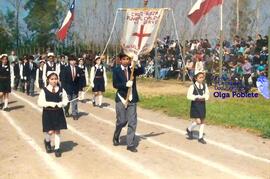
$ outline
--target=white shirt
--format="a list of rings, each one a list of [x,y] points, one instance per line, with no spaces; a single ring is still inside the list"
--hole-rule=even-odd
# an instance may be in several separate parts
[[[67,94],[65,90],[63,88],[62,91],[62,101],[58,103],[54,102],[50,102],[46,101],[46,98],[44,90],[42,89],[40,92],[38,99],[38,105],[41,107],[54,107],[58,106],[59,107],[63,107],[67,105],[69,101],[68,100]],[[49,84],[46,88],[51,92],[52,92],[53,87]],[[55,89],[56,94],[59,90],[59,88],[57,85],[55,88]]]
[[[125,67],[122,65],[121,64],[121,68],[123,71],[127,70],[127,82],[129,78],[128,67],[129,66]]]
[[[195,95],[193,94],[194,88],[194,84],[193,84],[189,87],[187,95],[187,99],[194,101],[195,101],[196,98],[205,98],[203,99],[208,100],[209,98],[209,94],[210,96],[209,90],[207,84],[205,84],[205,90],[203,95]],[[195,82],[196,86],[200,89],[204,88],[203,87],[203,84],[199,84],[198,82]]]

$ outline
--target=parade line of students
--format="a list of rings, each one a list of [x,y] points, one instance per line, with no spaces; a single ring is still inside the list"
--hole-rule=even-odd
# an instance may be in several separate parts
[[[33,56],[27,55],[20,59],[15,58],[9,59],[7,54],[0,55],[0,108],[4,111],[9,112],[8,101],[11,88],[18,90],[30,96],[35,96],[35,87],[40,89],[38,100],[38,105],[43,108],[42,117],[42,126],[45,137],[44,143],[47,154],[54,152],[56,157],[61,157],[60,140],[60,130],[67,129],[66,117],[71,117],[75,120],[79,119],[78,105],[78,101],[84,99],[84,93],[92,88],[93,95],[92,104],[102,109],[102,100],[107,84],[106,68],[102,63],[102,58],[96,55],[93,66],[89,70],[84,64],[84,60],[71,55],[67,57],[62,55],[58,62],[55,57],[54,53],[50,52],[45,56],[40,56],[36,62]],[[113,70],[113,87],[117,90],[115,98],[116,118],[117,119],[112,141],[114,146],[120,145],[120,135],[123,127],[128,126],[127,135],[127,150],[133,152],[137,152],[137,145],[135,140],[135,136],[137,125],[137,103],[139,100],[136,84],[136,77],[145,73],[144,67],[140,65],[140,61],[136,58],[132,58],[122,52],[119,56],[119,64]],[[193,139],[193,129],[199,124],[199,137],[198,141],[203,144],[207,144],[203,137],[204,124],[206,113],[205,101],[209,99],[209,91],[207,86],[204,82],[205,76],[204,72],[198,72],[194,77],[194,82],[190,87],[187,94],[187,98],[192,101],[191,103],[190,116],[193,120],[191,125],[186,130],[189,139]],[[52,148],[51,143],[52,134],[54,137],[54,149]],[[135,63],[134,73],[131,72],[132,63]],[[131,93],[127,92],[131,87]],[[90,84],[90,88],[86,87]],[[127,103],[124,102],[127,98]]]

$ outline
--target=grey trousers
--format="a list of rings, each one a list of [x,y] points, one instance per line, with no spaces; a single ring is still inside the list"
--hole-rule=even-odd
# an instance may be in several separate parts
[[[116,102],[116,117],[117,119],[116,124],[116,128],[114,134],[114,138],[119,138],[122,128],[126,126],[127,123],[128,125],[127,135],[126,139],[127,145],[128,147],[132,147],[136,145],[135,142],[135,135],[137,124],[137,104],[135,103],[129,103],[127,110],[124,106],[122,102],[118,102],[117,104]]]
[[[69,102],[67,106],[65,108],[65,113],[68,113],[70,105],[71,102],[72,116],[77,116],[78,114],[78,107],[77,102],[78,102],[76,99],[75,101]],[[78,97],[78,95],[76,94],[69,95],[68,93],[67,97],[68,95],[68,100],[70,101]]]

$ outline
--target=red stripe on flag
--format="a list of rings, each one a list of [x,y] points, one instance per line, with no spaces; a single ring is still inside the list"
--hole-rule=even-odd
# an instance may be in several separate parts
[[[206,14],[215,6],[217,6],[223,3],[223,0],[207,0],[203,1],[200,5],[200,8],[196,10],[190,14],[189,13],[188,18],[192,21],[194,25],[197,24],[198,21]]]
[[[62,41],[64,40],[67,34],[69,28],[71,24],[73,19],[74,19],[74,15],[73,13],[71,17],[66,24],[60,29],[58,30],[57,35],[58,39]]]

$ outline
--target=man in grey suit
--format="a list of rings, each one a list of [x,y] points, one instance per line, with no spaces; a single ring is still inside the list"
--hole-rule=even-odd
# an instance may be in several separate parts
[[[116,104],[116,116],[117,120],[116,123],[116,127],[113,138],[113,144],[116,146],[120,144],[119,138],[122,128],[128,124],[127,139],[126,137],[127,145],[127,150],[133,152],[137,152],[135,141],[135,135],[137,124],[137,103],[139,100],[138,94],[136,86],[136,77],[144,73],[144,69],[138,64],[134,72],[134,79],[130,80],[131,73],[130,62],[130,58],[125,54],[120,54],[119,56],[121,65],[114,68],[113,73],[113,87],[117,89],[115,100]],[[126,99],[129,88],[132,88],[128,103],[127,108],[124,104],[125,99]]]

